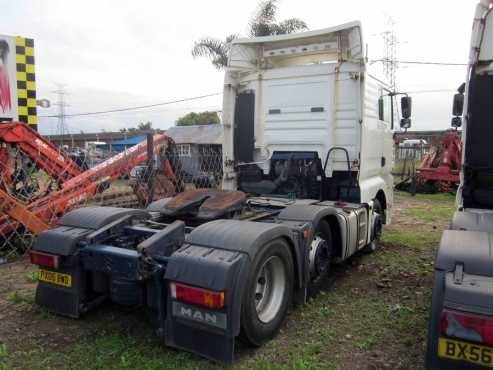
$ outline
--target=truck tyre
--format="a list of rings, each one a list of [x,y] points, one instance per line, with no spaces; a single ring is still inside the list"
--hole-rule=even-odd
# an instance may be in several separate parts
[[[240,338],[252,346],[259,346],[265,341],[273,337],[278,331],[285,317],[291,303],[294,283],[294,267],[292,257],[288,243],[281,239],[276,239],[264,245],[256,256],[252,264],[247,281],[241,309],[241,331]]]
[[[362,249],[364,253],[371,253],[375,252],[378,248],[382,232],[382,221],[381,217],[383,217],[383,209],[379,200],[374,198],[373,203],[374,201],[373,209],[375,213],[376,213],[382,216],[378,219],[377,219],[372,231],[372,235],[374,239],[366,246]]]
[[[314,234],[314,238],[311,243],[309,254],[310,278],[310,282],[308,292],[309,295],[313,295],[317,293],[323,285],[330,273],[333,253],[333,243],[331,227],[327,221],[321,220],[317,226]]]

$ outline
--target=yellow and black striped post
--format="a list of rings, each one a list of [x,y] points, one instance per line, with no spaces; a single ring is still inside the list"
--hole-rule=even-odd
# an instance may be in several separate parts
[[[37,130],[37,118],[36,97],[35,74],[34,45],[33,39],[20,37],[16,37],[16,78],[17,82],[18,114],[19,121],[29,124],[31,128]]]

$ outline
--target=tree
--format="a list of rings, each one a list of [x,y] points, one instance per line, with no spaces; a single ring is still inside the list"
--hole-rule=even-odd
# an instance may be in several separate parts
[[[303,21],[297,18],[291,18],[277,23],[276,19],[278,8],[277,4],[279,0],[262,0],[259,4],[254,16],[250,19],[249,26],[249,33],[251,37],[286,34],[302,31],[308,29],[307,24]],[[207,37],[201,39],[195,43],[192,52],[192,57],[205,57],[209,58],[214,66],[220,70],[227,66],[228,57],[231,47],[231,42],[239,36],[230,34],[224,41],[219,39]]]
[[[255,14],[251,19],[249,23],[250,32],[250,36],[254,37],[274,35],[288,34],[300,31],[307,30],[308,28],[307,24],[299,18],[291,18],[277,23],[276,20],[278,9],[278,0],[264,0],[259,5]]]
[[[178,126],[203,125],[214,124],[219,124],[220,120],[217,112],[211,111],[206,111],[198,113],[194,112],[191,112],[177,119],[176,124]]]
[[[130,133],[147,132],[151,131],[154,132],[158,132],[161,130],[157,129],[153,129],[152,126],[152,122],[148,121],[146,122],[141,122],[135,127],[123,128],[119,130],[122,133],[126,133],[126,132]]]
[[[151,131],[153,130],[152,126],[152,122],[148,121],[146,123],[142,122],[139,123],[137,127],[137,130],[140,131]]]
[[[195,43],[192,49],[192,57],[205,57],[209,58],[216,69],[220,70],[226,66],[230,49],[231,47],[231,43],[234,39],[238,37],[237,35],[229,35],[224,41],[218,39],[207,37],[201,39]]]

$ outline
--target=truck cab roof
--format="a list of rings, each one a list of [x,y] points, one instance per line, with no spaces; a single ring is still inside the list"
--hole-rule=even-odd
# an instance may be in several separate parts
[[[284,35],[278,35],[236,39],[232,43],[229,65],[229,69],[258,67],[271,68],[284,65],[298,65],[315,63],[334,62],[342,60],[361,60],[363,56],[363,45],[360,21],[355,21],[328,28]],[[265,61],[265,63],[253,63],[257,60]]]

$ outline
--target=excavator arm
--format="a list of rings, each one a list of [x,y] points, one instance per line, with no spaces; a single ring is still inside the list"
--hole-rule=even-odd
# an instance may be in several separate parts
[[[6,184],[10,183],[12,171],[11,164],[8,160],[8,152],[5,144],[10,144],[15,146],[28,157],[35,162],[36,166],[48,173],[51,177],[57,181],[59,188],[63,186],[64,182],[81,174],[81,170],[64,152],[59,150],[56,146],[25,124],[17,122],[13,123],[4,123],[0,125],[0,174]]]
[[[25,206],[4,192],[0,192],[0,206],[4,205],[3,209],[6,215],[0,217],[0,236],[5,236],[22,225],[30,230],[33,234],[37,234],[57,222],[58,218],[70,210],[86,202],[91,198],[107,184],[121,176],[130,172],[133,167],[147,159],[147,142],[142,142],[82,173],[64,182],[62,189],[47,195]],[[167,150],[172,142],[166,135],[156,133],[153,137],[153,154],[157,155]],[[166,171],[165,175],[169,179],[171,186],[169,188],[174,190],[167,196],[172,196],[183,186],[176,182],[176,178],[167,159],[165,165]]]

